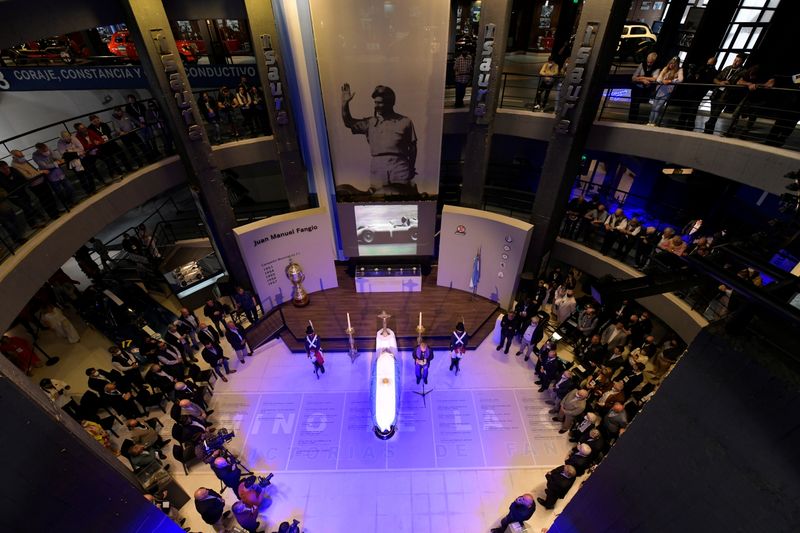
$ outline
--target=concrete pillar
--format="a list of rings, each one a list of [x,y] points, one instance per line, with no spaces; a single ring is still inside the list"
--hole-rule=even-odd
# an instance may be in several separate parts
[[[163,110],[182,162],[186,168],[191,190],[201,216],[208,230],[212,243],[230,275],[237,284],[252,286],[233,231],[236,221],[220,169],[216,166],[208,139],[195,99],[192,94],[162,3],[151,0],[126,0],[121,3],[126,14],[126,23],[136,46],[141,65],[150,85],[150,91]]]
[[[560,104],[553,132],[550,138],[532,211],[531,222],[534,226],[534,232],[524,270],[537,274],[544,263],[545,257],[555,241],[572,187],[579,172],[581,156],[591,127],[597,112],[605,78],[609,70],[630,5],[632,0],[596,0],[583,6],[570,62],[570,68],[565,77],[559,96]]]
[[[703,15],[694,36],[685,60],[685,64],[703,65],[709,57],[717,53],[728,26],[736,10],[738,3],[730,0],[710,0],[704,10]]]
[[[688,0],[672,0],[669,7],[669,10],[659,33],[656,48],[660,60],[659,64],[665,64],[672,57],[676,56],[679,50],[678,42],[682,16],[688,4]]]
[[[285,79],[286,74],[271,0],[244,0],[250,32],[254,42],[258,75],[265,94],[270,122],[277,149],[279,162],[291,210],[304,209],[308,207],[309,188],[307,173],[297,143],[297,133],[289,99],[289,89]]]
[[[499,100],[512,0],[484,0],[481,7],[481,19],[478,44],[476,54],[470,106],[471,121],[464,150],[462,177],[461,205],[476,208],[481,208],[490,152],[493,129],[493,119]]]
[[[157,531],[167,533],[181,533],[182,529],[159,509],[143,498],[139,482],[131,471],[109,451],[104,448],[64,411],[51,402],[37,384],[14,366],[6,357],[0,355],[0,384],[5,432],[0,463],[2,469],[4,489],[0,505],[0,531],[46,531],[56,529],[63,531]],[[175,506],[182,506],[187,500],[186,494],[170,486],[170,499]]]

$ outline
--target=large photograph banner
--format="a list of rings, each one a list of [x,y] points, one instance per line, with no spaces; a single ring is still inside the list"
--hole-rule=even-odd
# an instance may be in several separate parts
[[[293,296],[293,285],[284,273],[291,260],[300,265],[305,277],[303,286],[308,294],[338,286],[334,261],[334,249],[330,216],[324,209],[316,208],[271,217],[234,229],[251,280],[265,310],[291,300]]]
[[[338,201],[367,201],[410,200],[435,197],[438,191],[449,14],[449,1],[405,0],[401,2],[386,2],[371,0],[309,0]]]

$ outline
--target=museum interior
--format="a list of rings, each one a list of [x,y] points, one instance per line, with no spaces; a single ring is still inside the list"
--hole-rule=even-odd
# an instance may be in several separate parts
[[[308,533],[552,532],[798,531],[800,430],[800,65],[794,35],[800,1],[776,0],[91,0],[73,2],[5,0],[0,6],[0,241],[0,415],[5,422],[1,531]]]

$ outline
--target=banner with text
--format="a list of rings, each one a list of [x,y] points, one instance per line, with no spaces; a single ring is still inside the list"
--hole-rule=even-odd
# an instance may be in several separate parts
[[[142,68],[134,64],[124,66],[89,66],[0,68],[0,91],[51,91],[105,89],[147,89],[148,84]],[[257,79],[256,65],[197,65],[186,67],[187,76],[192,88],[218,88],[224,85],[235,87],[239,85],[242,75],[253,81]]]
[[[304,288],[310,293],[338,286],[334,263],[335,259],[332,228],[329,214],[324,209],[317,208],[271,217],[234,229],[250,278],[265,310],[291,300],[293,296],[293,286],[284,273],[291,259],[300,265],[305,275]]]
[[[449,3],[444,1],[408,0],[401,2],[376,2],[372,0],[311,0],[310,4],[317,57],[338,201],[407,200],[434,196],[438,193],[449,16]]]

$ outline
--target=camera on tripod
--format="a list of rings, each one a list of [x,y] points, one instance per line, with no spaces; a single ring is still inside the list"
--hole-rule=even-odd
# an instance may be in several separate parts
[[[271,480],[275,473],[270,473],[269,475],[265,476],[250,475],[242,480],[245,488],[254,490],[259,493],[264,489],[271,484]]]
[[[233,431],[229,431],[225,428],[220,428],[215,435],[203,440],[202,443],[203,448],[206,458],[212,455],[215,451],[223,451],[226,455],[230,453],[225,450],[225,443],[231,441],[235,436]]]

